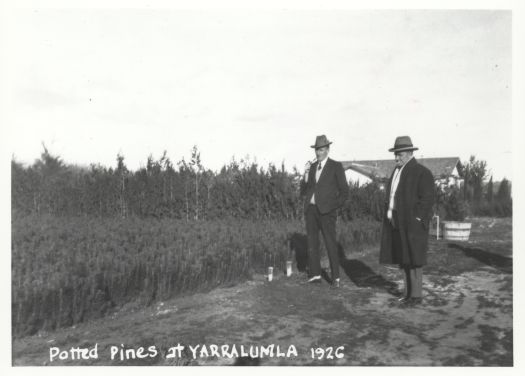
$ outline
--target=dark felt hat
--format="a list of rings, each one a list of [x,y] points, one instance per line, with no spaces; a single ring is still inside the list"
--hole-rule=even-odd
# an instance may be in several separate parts
[[[325,135],[321,135],[316,137],[315,145],[310,146],[315,149],[320,148],[332,144],[332,142],[329,142],[326,136]]]
[[[418,150],[418,148],[413,146],[412,142],[409,136],[400,136],[396,138],[395,143],[393,148],[389,149],[390,152],[394,152],[409,151]]]

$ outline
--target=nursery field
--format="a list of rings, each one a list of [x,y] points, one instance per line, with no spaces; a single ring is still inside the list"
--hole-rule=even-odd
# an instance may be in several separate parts
[[[183,294],[209,290],[215,287],[244,281],[272,266],[278,271],[283,269],[287,260],[299,256],[299,262],[304,264],[305,252],[303,224],[298,221],[252,221],[242,220],[204,221],[164,220],[131,218],[123,219],[105,219],[82,217],[22,216],[13,218],[12,227],[12,322],[14,336],[32,335],[41,330],[48,331],[108,315],[126,303],[133,302],[145,306]],[[342,245],[355,250],[376,242],[381,231],[378,222],[355,221],[340,225],[339,241]],[[294,248],[300,249],[296,254]]]
[[[378,264],[378,248],[364,239],[366,224],[341,225],[341,262],[344,271],[341,289],[331,289],[326,282],[313,286],[305,283],[306,275],[301,270],[304,237],[300,223],[268,223],[262,228],[249,223],[235,229],[247,234],[245,263],[239,261],[235,274],[218,274],[210,280],[194,278],[181,289],[155,296],[148,306],[136,298],[114,306],[101,318],[87,318],[71,326],[41,328],[13,339],[13,365],[215,365],[250,364],[266,365],[455,366],[510,366],[514,365],[513,348],[512,219],[473,219],[473,231],[469,242],[430,241],[429,264],[424,270],[424,302],[417,306],[402,306],[397,301],[402,284],[402,276],[397,268]],[[263,270],[271,258],[276,267],[287,258],[290,243],[293,247],[294,273],[288,278],[279,270],[271,283],[264,278]],[[240,358],[234,355],[233,348],[242,356],[241,345],[255,350],[279,345],[281,356],[263,356],[256,359]],[[98,358],[80,359],[50,357],[50,348],[70,355],[72,348],[94,349],[96,345]],[[266,238],[269,234],[280,234],[270,248],[258,248],[261,260],[248,251]],[[134,349],[135,355],[142,346],[149,356],[120,358],[122,352],[116,351],[113,359],[110,355],[113,350]],[[106,282],[109,296],[116,296],[120,284]],[[105,270],[110,267],[101,260],[90,265]],[[209,250],[229,243],[225,241],[210,242]],[[212,353],[213,345],[226,348],[226,353]],[[216,235],[226,231],[222,224],[216,224]],[[35,271],[44,259],[37,259],[32,267]],[[178,354],[172,351],[179,344],[185,348]],[[229,256],[222,263],[231,263],[235,256]],[[149,280],[144,286],[156,291]],[[378,228],[368,233],[371,241]],[[133,264],[129,259],[122,259],[124,265]],[[153,265],[155,259],[143,258]],[[73,308],[61,308],[67,313]],[[113,229],[105,222],[108,232]]]

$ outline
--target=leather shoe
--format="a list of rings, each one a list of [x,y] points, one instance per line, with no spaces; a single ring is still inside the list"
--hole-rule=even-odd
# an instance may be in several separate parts
[[[421,297],[413,297],[410,299],[410,303],[413,307],[413,305],[419,305],[423,303],[423,298]]]

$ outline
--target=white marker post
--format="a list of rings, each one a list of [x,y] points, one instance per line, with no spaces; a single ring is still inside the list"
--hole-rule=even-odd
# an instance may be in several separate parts
[[[268,267],[268,280],[270,283],[273,279],[273,267]]]
[[[286,264],[286,276],[289,277],[292,275],[292,261],[287,261]]]

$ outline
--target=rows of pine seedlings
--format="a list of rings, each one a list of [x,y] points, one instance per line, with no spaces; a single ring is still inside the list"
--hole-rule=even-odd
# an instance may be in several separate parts
[[[72,325],[86,320],[103,316],[131,301],[146,305],[185,293],[207,290],[220,285],[235,283],[251,278],[254,273],[263,273],[269,265],[281,271],[286,261],[292,257],[288,241],[293,234],[305,234],[301,221],[253,221],[239,220],[191,221],[164,219],[69,217],[23,216],[12,218],[12,321],[13,335],[17,337],[34,334],[40,330],[51,330]],[[346,252],[358,249],[363,245],[376,243],[379,236],[379,223],[374,221],[356,221],[338,223],[339,240]]]

